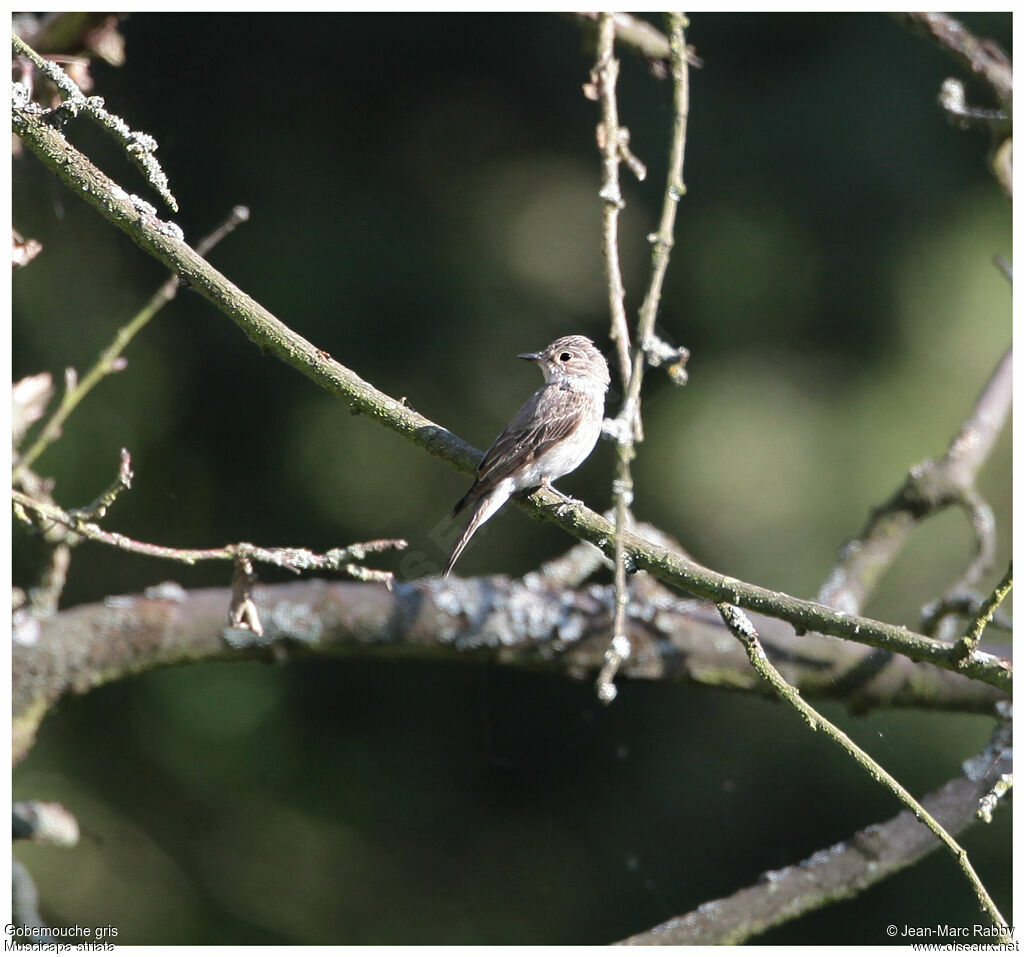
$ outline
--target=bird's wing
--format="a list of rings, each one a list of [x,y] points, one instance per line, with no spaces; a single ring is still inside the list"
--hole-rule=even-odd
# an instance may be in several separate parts
[[[543,387],[528,400],[518,412],[509,425],[497,438],[485,454],[478,470],[477,485],[490,487],[537,459],[576,430],[593,404],[593,399],[586,392],[564,389],[552,384]]]

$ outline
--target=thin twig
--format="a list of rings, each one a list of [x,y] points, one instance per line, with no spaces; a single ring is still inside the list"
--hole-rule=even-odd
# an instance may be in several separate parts
[[[966,95],[963,83],[956,78],[947,78],[942,84],[938,98],[939,103],[956,125],[963,129],[978,127],[985,129],[1010,132],[1013,125],[1005,111],[973,107],[966,102]]]
[[[611,15],[614,19],[614,30],[620,44],[649,60],[667,61],[670,54],[669,39],[653,25],[629,13],[616,13]],[[580,12],[569,15],[588,27],[592,33],[595,29],[595,24],[599,32],[602,13]]]
[[[60,404],[28,450],[18,461],[12,473],[12,482],[16,484],[25,472],[35,461],[61,434],[65,422],[89,392],[106,376],[118,371],[124,367],[123,353],[131,341],[163,307],[174,299],[180,284],[179,276],[174,275],[164,282],[148,302],[126,325],[122,327],[85,376],[65,392]],[[196,252],[203,257],[237,226],[248,219],[249,211],[245,206],[236,206],[219,226],[197,244]]]
[[[966,620],[976,619],[991,595],[983,595],[972,589],[959,591],[952,591],[945,594],[939,599],[925,606],[922,610],[921,629],[924,634],[934,635],[940,621],[950,615],[954,615]],[[997,608],[986,626],[1006,632],[1013,632],[1013,620],[1010,615]]]
[[[132,470],[130,454],[127,449],[121,448],[118,473],[111,485],[103,492],[89,505],[83,508],[71,510],[71,514],[78,520],[85,520],[89,521],[102,519],[121,493],[130,489],[134,474]]]
[[[615,522],[615,609],[611,644],[597,682],[598,695],[606,704],[615,698],[614,676],[631,651],[624,620],[628,603],[627,570],[623,535],[632,522],[633,485],[630,462],[635,458],[635,445],[643,440],[641,410],[641,391],[648,346],[655,341],[654,326],[664,278],[674,240],[673,231],[677,205],[685,190],[682,174],[688,112],[688,72],[684,31],[686,21],[682,14],[669,14],[670,40],[675,112],[661,219],[658,230],[653,236],[652,272],[639,315],[635,350],[627,360],[628,341],[617,245],[617,217],[622,204],[618,181],[618,166],[627,137],[618,124],[615,84],[618,68],[614,56],[615,20],[612,14],[601,14],[599,19],[597,63],[594,73],[603,110],[600,143],[604,160],[601,196],[605,203],[603,246],[611,316],[612,339],[617,342],[625,396],[612,433],[616,442],[616,475],[613,487]]]
[[[975,651],[986,627],[1011,589],[1013,582],[1013,565],[1011,561],[1002,579],[979,611],[977,616],[955,647],[953,653],[953,660],[964,660]]]
[[[624,302],[625,292],[618,255],[618,226],[619,214],[624,205],[619,178],[620,148],[623,132],[619,125],[615,92],[620,63],[614,58],[615,18],[610,12],[599,15],[597,57],[588,90],[593,90],[602,107],[602,119],[597,129],[598,144],[602,157],[602,181],[599,195],[602,201],[602,253],[605,270],[611,318],[610,336],[617,352],[618,366],[623,393],[628,390],[630,341]]]
[[[621,143],[626,132],[619,126],[616,93],[619,64],[614,55],[615,19],[612,13],[600,13],[598,20],[597,62],[591,75],[602,107],[602,121],[598,128],[598,144],[603,158],[600,197],[603,202],[602,250],[608,294],[612,340],[617,348],[619,372],[625,396],[624,411],[631,395],[630,364],[630,341],[624,303],[625,294],[618,252],[618,230],[619,212],[624,207],[619,180],[619,165],[622,159]],[[616,529],[615,558],[615,604],[611,640],[595,685],[599,699],[607,705],[616,697],[614,678],[623,661],[629,658],[631,651],[629,639],[625,632],[625,616],[628,603],[628,592],[621,532],[627,525],[633,496],[628,462],[633,456],[633,438],[641,432],[639,412],[626,418],[623,429],[616,437],[616,477],[613,488]]]
[[[615,21],[616,44],[643,58],[657,80],[665,79],[669,74],[668,64],[671,54],[670,39],[652,24],[630,13],[618,12],[613,14]],[[601,14],[593,11],[572,13],[565,15],[583,25],[585,34],[595,35]],[[686,49],[687,64],[696,68],[702,67],[703,63],[693,50]]]
[[[251,558],[247,556],[238,556],[235,565],[235,571],[232,583],[232,598],[228,618],[230,627],[251,631],[258,637],[265,633],[254,595],[256,579]]]
[[[966,852],[938,822],[904,787],[840,729],[825,718],[804,700],[797,689],[788,683],[769,660],[762,647],[756,631],[747,616],[737,608],[726,603],[719,603],[718,608],[724,622],[736,638],[742,643],[755,670],[776,692],[779,696],[794,708],[813,730],[822,732],[842,748],[876,780],[885,785],[948,849],[972,886],[981,907],[988,915],[993,925],[1000,929],[1000,941],[1007,944],[1010,940],[1003,929],[1008,926],[970,862]]]
[[[667,167],[666,184],[658,230],[649,237],[653,245],[651,275],[639,313],[637,341],[639,347],[633,358],[633,369],[630,383],[631,393],[638,403],[645,359],[653,365],[669,363],[670,370],[688,356],[687,350],[670,348],[655,335],[655,324],[665,276],[674,242],[674,225],[679,202],[686,193],[683,171],[689,110],[689,73],[684,30],[689,24],[682,13],[669,13],[672,74],[674,83],[674,110],[672,134]]]
[[[137,541],[119,533],[106,531],[84,516],[36,500],[16,490],[11,490],[12,500],[19,506],[50,522],[54,522],[64,526],[83,538],[130,552],[192,565],[202,561],[225,561],[236,562],[243,557],[296,572],[315,570],[350,571],[352,563],[363,559],[367,554],[392,549],[404,549],[408,543],[400,539],[384,539],[333,549],[320,555],[305,548],[289,547],[265,548],[248,543],[231,544],[220,548],[200,549],[175,548]],[[391,572],[373,573],[383,577],[390,579]]]
[[[930,12],[926,13],[905,13],[895,14],[896,18],[917,32],[929,38],[967,70],[985,82],[1001,105],[1008,107],[1012,106],[1013,88],[1012,64],[1003,50],[995,43],[988,39],[975,37],[962,23],[948,14]]]
[[[1012,789],[1014,777],[1011,771],[1001,775],[990,790],[978,803],[976,814],[977,819],[987,823],[991,823],[993,814],[1002,799],[1006,797]]]
[[[967,104],[963,83],[956,78],[948,78],[943,82],[938,100],[952,122],[961,129],[981,125],[989,130],[993,140],[988,162],[991,171],[1009,199],[1013,196],[1012,102],[1013,88],[1012,61],[999,45],[990,39],[975,37],[960,21],[942,12],[895,14],[896,18],[917,32],[929,37],[963,67],[988,86],[999,105],[998,109],[978,108]]]

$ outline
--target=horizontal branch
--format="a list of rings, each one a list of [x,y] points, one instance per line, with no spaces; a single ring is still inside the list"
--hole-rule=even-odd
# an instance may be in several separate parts
[[[265,563],[297,573],[301,571],[347,571],[353,574],[354,562],[363,560],[367,555],[393,549],[404,549],[408,543],[401,539],[383,539],[336,548],[322,554],[300,547],[262,547],[243,542],[216,548],[195,549],[164,546],[138,541],[120,533],[107,531],[91,520],[94,516],[89,510],[68,512],[56,506],[36,500],[16,490],[11,490],[12,502],[33,513],[41,520],[57,523],[85,539],[94,541],[128,552],[190,565],[205,561],[223,561],[236,562],[241,559]],[[385,580],[391,581],[391,572],[374,572]]]
[[[12,677],[14,752],[19,760],[31,746],[37,726],[53,704],[69,691],[81,692],[131,674],[186,663],[309,656],[383,655],[473,657],[580,678],[596,674],[603,662],[615,599],[610,587],[584,589],[543,587],[499,577],[469,581],[425,579],[388,588],[372,584],[307,580],[255,587],[251,592],[263,633],[228,627],[228,614],[235,601],[230,588],[188,591],[172,584],[67,610],[45,619],[21,618],[15,628]],[[1003,695],[992,687],[949,672],[812,635],[798,636],[777,620],[756,618],[764,644],[783,675],[809,697],[832,697],[859,711],[878,706],[912,706],[995,714]],[[620,673],[634,679],[685,682],[766,695],[770,692],[749,665],[742,647],[728,636],[714,609],[700,602],[678,598],[646,576],[632,578],[626,629],[633,651]]]
[[[160,221],[149,207],[134,204],[130,196],[70,144],[63,135],[28,110],[12,110],[13,129],[32,151],[64,182],[136,242],[229,316],[259,348],[284,360],[326,390],[346,400],[353,410],[367,415],[465,472],[473,472],[481,457],[478,450],[399,401],[383,393],[287,327],[284,323],[219,273],[177,236],[179,230]],[[1008,692],[1013,672],[1007,662],[979,651],[960,662],[953,662],[950,646],[904,628],[868,619],[845,615],[821,605],[755,586],[704,568],[681,555],[629,534],[623,536],[628,567],[645,570],[666,582],[711,601],[732,603],[756,612],[782,618],[800,629],[834,635],[958,671]],[[555,494],[540,489],[521,502],[531,514],[552,521],[576,537],[589,541],[611,557],[614,552],[614,525],[582,505],[568,505]]]

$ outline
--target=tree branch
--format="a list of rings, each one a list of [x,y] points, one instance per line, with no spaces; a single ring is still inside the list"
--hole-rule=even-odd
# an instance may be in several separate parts
[[[161,309],[175,298],[181,281],[174,274],[160,286],[148,302],[126,325],[119,330],[112,341],[103,351],[94,365],[80,381],[70,382],[63,399],[30,448],[18,459],[12,474],[12,483],[17,484],[21,476],[35,461],[61,434],[66,420],[94,386],[104,377],[124,367],[123,353],[131,341]],[[238,225],[248,220],[249,212],[245,206],[237,206],[214,231],[197,244],[197,253],[203,256]]]
[[[615,528],[614,558],[615,606],[609,647],[595,686],[599,700],[608,705],[616,696],[615,677],[622,663],[631,656],[631,648],[625,629],[625,617],[628,594],[622,533],[630,523],[633,492],[630,463],[635,454],[634,443],[643,437],[639,398],[640,380],[630,358],[630,339],[624,301],[625,297],[618,248],[619,215],[625,204],[620,188],[619,167],[628,139],[628,130],[619,125],[616,86],[619,73],[619,62],[614,55],[616,28],[614,15],[604,11],[598,18],[597,61],[591,73],[592,85],[601,104],[602,119],[597,129],[598,144],[602,157],[602,181],[599,195],[602,201],[602,252],[610,315],[610,338],[617,348],[619,370],[624,396],[615,431],[616,473],[612,488]]]
[[[985,629],[994,617],[999,606],[1004,600],[1012,587],[1013,579],[1013,566],[1011,561],[1007,570],[1002,579],[989,597],[983,604],[975,618],[957,644],[954,653],[958,656],[965,656],[978,645]]]
[[[157,140],[147,133],[131,130],[124,120],[105,109],[103,98],[96,96],[86,97],[76,83],[55,63],[41,56],[33,50],[16,34],[12,34],[12,46],[15,55],[30,60],[56,87],[64,99],[54,111],[46,111],[54,114],[75,117],[81,111],[91,118],[121,145],[131,162],[135,164],[150,184],[173,211],[178,211],[177,203],[170,190],[167,178],[154,154],[158,147]]]
[[[999,106],[996,110],[968,106],[963,84],[959,79],[947,78],[943,83],[937,100],[952,122],[961,128],[984,126],[991,132],[992,141],[989,162],[990,169],[1011,202],[1013,193],[1012,133],[1013,129],[1012,108],[1013,81],[1011,60],[998,44],[988,38],[977,38],[957,20],[947,14],[930,12],[895,14],[897,20],[933,41],[963,67],[988,86]]]
[[[258,347],[292,365],[321,387],[347,401],[354,410],[365,414],[467,473],[475,471],[481,453],[452,433],[380,391],[301,337],[202,259],[148,210],[139,211],[122,189],[38,117],[21,109],[12,110],[13,129],[57,176],[150,254],[165,264],[235,322]],[[726,601],[751,610],[780,617],[799,628],[843,637],[953,669],[1009,691],[1012,671],[1008,663],[978,652],[957,666],[951,662],[950,647],[904,628],[839,613],[814,602],[803,601],[711,571],[678,554],[627,533],[622,536],[627,557],[632,565],[684,590],[713,601]],[[530,514],[552,521],[576,537],[590,541],[611,557],[614,553],[614,525],[584,506],[570,505],[554,493],[539,489],[521,502]]]
[[[650,23],[628,13],[614,13],[614,29],[617,41],[646,59],[654,61],[668,61],[670,54],[670,47],[668,38]],[[594,12],[581,12],[570,15],[583,27],[596,35],[601,14]]]
[[[358,577],[390,582],[393,574],[358,568],[353,563],[369,554],[391,549],[404,549],[407,543],[400,539],[376,540],[333,549],[321,555],[300,547],[262,547],[243,542],[218,548],[192,549],[157,545],[138,541],[116,532],[109,532],[90,520],[96,513],[90,509],[69,512],[50,504],[38,501],[16,490],[11,490],[12,502],[44,520],[62,525],[82,538],[133,553],[192,565],[204,561],[258,561],[294,572],[306,571],[341,570]]]
[[[619,942],[628,945],[702,945],[740,944],[760,933],[833,902],[854,897],[893,874],[917,862],[938,847],[938,840],[916,820],[911,812],[905,810],[888,821],[862,829],[849,840],[818,851],[798,864],[763,874],[758,882],[727,897],[703,903],[700,908]],[[954,835],[978,822],[978,808],[1013,765],[1006,726],[999,727],[984,755],[964,764],[965,775],[952,780],[922,800],[924,809]],[[897,936],[893,942],[908,943]]]
[[[985,82],[1001,105],[1008,108],[1012,106],[1013,90],[1012,64],[1003,50],[991,40],[977,38],[957,20],[946,13],[898,13],[895,17],[916,32],[932,40],[961,66]]]
[[[875,510],[858,538],[844,545],[837,563],[819,592],[818,601],[840,610],[855,615],[919,522],[928,516],[953,504],[961,504],[973,516],[977,516],[979,505],[973,488],[977,475],[990,453],[1004,426],[1012,404],[1013,386],[1012,345],[1002,357],[966,419],[952,440],[945,454],[938,460],[927,459],[911,468],[903,485],[885,504]],[[972,520],[977,540],[976,557],[952,590],[974,582],[988,567],[994,554],[993,529],[983,520]]]
[[[614,57],[616,17],[604,12],[599,16],[597,58],[591,82],[602,105],[602,122],[597,131],[603,160],[601,197],[604,202],[602,246],[611,319],[611,337],[618,347],[620,371],[625,395],[611,432],[616,445],[616,473],[612,488],[614,504],[614,568],[616,605],[611,644],[596,685],[599,698],[607,704],[615,698],[614,676],[631,651],[623,623],[628,599],[626,584],[627,570],[623,534],[632,523],[633,484],[631,469],[636,444],[643,441],[641,394],[645,366],[655,342],[658,346],[659,365],[665,346],[653,333],[664,278],[674,240],[674,225],[677,206],[685,191],[682,174],[689,106],[689,90],[684,27],[688,24],[681,13],[669,13],[671,62],[675,113],[667,166],[666,181],[659,230],[650,237],[654,247],[649,282],[639,313],[635,349],[630,353],[617,241],[618,215],[624,204],[619,186],[618,165],[624,159],[641,179],[647,174],[628,152],[628,129],[619,125],[616,89],[619,64]],[[684,364],[689,352],[679,349],[669,371]],[[673,380],[680,384],[686,380],[673,372]]]
[[[729,630],[742,643],[755,670],[807,723],[811,729],[823,733],[841,748],[910,810],[914,817],[928,828],[948,850],[974,890],[981,908],[988,915],[992,926],[1006,928],[1006,922],[971,863],[966,852],[949,833],[913,796],[908,790],[844,732],[809,705],[794,686],[783,678],[767,656],[755,628],[744,613],[725,603],[720,603],[718,609]],[[1010,942],[1008,932],[1002,931],[998,939],[1005,944]]]
[[[393,591],[376,584],[303,580],[285,584],[257,585],[249,592],[264,633],[232,628],[227,615],[236,602],[230,588],[187,591],[170,582],[139,595],[121,596],[59,612],[50,618],[20,617],[15,628],[12,668],[14,753],[17,761],[30,749],[36,729],[51,706],[68,692],[81,692],[131,674],[186,663],[374,653],[478,658],[580,678],[595,674],[602,665],[614,603],[611,586],[569,589],[496,577],[470,580],[428,578],[395,585]],[[796,636],[784,623],[755,616],[763,641],[784,676],[809,696],[833,698],[860,712],[876,706],[931,708],[993,715],[1006,694],[957,674],[818,636]],[[728,690],[771,695],[708,604],[676,597],[646,575],[632,576],[627,632],[635,653],[623,664],[621,675],[637,679],[696,683]]]

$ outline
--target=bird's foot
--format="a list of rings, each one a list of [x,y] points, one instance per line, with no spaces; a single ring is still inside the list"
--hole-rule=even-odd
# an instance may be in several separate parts
[[[548,483],[543,483],[542,487],[549,491],[561,499],[561,502],[556,506],[556,510],[560,513],[564,510],[585,504],[581,500],[571,497]]]

